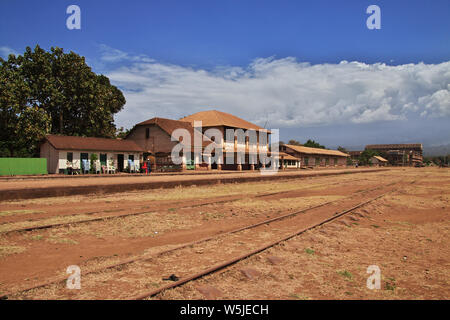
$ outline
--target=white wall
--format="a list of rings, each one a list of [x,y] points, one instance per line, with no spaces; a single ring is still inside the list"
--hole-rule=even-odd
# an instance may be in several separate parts
[[[81,162],[80,158],[82,153],[89,153],[89,160],[92,154],[96,154],[98,159],[96,162],[100,167],[100,154],[107,154],[107,164],[109,165],[112,158],[113,166],[118,168],[117,154],[124,154],[124,160],[123,167],[127,169],[128,163],[128,156],[133,154],[134,158],[134,165],[140,168],[140,153],[128,153],[106,152],[102,151],[96,152],[80,150],[81,151],[74,151],[60,150],[58,158],[58,170],[67,168],[67,153],[72,151],[73,155],[72,168],[75,169],[81,169]]]

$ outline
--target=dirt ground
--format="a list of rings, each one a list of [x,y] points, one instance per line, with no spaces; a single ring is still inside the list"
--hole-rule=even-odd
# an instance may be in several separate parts
[[[397,183],[400,188],[344,217],[310,231],[216,273],[163,293],[156,297],[160,299],[195,299],[199,298],[254,299],[449,299],[448,285],[450,268],[449,229],[450,172],[445,169],[410,168],[378,172],[247,183],[186,187],[114,194],[59,197],[0,202],[0,294],[14,292],[44,282],[66,277],[66,266],[79,265],[83,271],[83,289],[76,293],[69,292],[61,284],[16,294],[11,298],[40,299],[56,298],[65,299],[125,298],[150,287],[156,288],[168,282],[161,279],[170,270],[181,276],[236,255],[254,246],[275,240],[295,227],[315,223],[338,211],[387,189],[389,185]],[[331,201],[337,202],[334,206],[325,206],[294,218],[274,223],[186,249],[147,263],[136,264],[132,267],[88,274],[92,270],[100,270],[105,266],[129,259],[139,258],[207,237],[214,237],[225,232]],[[366,288],[368,265],[378,265],[381,271],[382,287],[379,291]],[[61,226],[24,232],[10,232],[23,227],[36,227],[60,222]],[[217,289],[212,297],[204,293],[205,285]],[[108,219],[83,223],[78,222],[100,217]],[[270,262],[274,256],[277,263]]]

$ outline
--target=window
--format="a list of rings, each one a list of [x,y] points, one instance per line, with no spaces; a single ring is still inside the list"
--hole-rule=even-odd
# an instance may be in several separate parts
[[[149,139],[150,135],[150,133],[149,128],[146,128],[146,139]]]
[[[72,152],[68,152],[67,155],[67,161],[72,162],[73,160],[73,153]]]
[[[336,158],[334,158],[334,165],[337,165],[338,159]]]
[[[315,164],[316,166],[320,165],[320,159],[318,156],[315,160]]]
[[[305,161],[305,165],[308,166],[309,161],[309,157],[307,157],[303,160]]]
[[[327,165],[328,167],[329,163],[329,158],[326,158],[325,161],[325,165]]]

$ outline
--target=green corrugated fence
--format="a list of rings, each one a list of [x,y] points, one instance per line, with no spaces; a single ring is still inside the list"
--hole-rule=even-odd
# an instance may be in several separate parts
[[[11,175],[30,175],[47,174],[47,158],[0,158],[0,176]]]

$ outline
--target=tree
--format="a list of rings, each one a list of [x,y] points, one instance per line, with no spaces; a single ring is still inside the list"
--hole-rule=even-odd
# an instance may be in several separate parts
[[[314,148],[318,148],[325,149],[325,146],[321,145],[313,140],[308,139],[306,143],[302,146]]]
[[[344,153],[348,153],[348,151],[343,147],[340,146],[336,149],[339,151]]]
[[[302,145],[299,141],[292,139],[288,141],[288,143],[289,145],[300,146]]]
[[[35,155],[38,150],[38,143],[47,133],[84,136],[109,137],[115,137],[116,131],[113,116],[122,109],[125,103],[125,99],[121,91],[110,83],[107,77],[95,74],[85,62],[85,58],[73,52],[66,53],[60,48],[53,48],[48,52],[36,46],[33,52],[28,46],[23,55],[10,55],[7,60],[0,59],[0,91],[1,139],[0,151],[2,156],[15,156],[25,150],[28,156]]]
[[[131,130],[129,129],[124,129],[124,127],[119,127],[121,128],[116,129],[115,137],[120,139],[124,139],[128,134]]]
[[[367,149],[363,151],[359,157],[358,161],[360,165],[370,165],[371,163],[370,159],[374,156],[379,156],[379,154],[377,151],[369,149]]]

